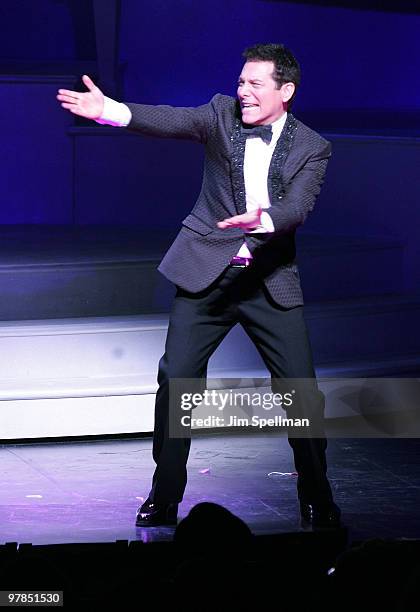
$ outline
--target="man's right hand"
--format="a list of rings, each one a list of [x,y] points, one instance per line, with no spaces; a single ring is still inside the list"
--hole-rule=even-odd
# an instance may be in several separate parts
[[[102,92],[87,75],[83,75],[82,79],[89,91],[82,93],[69,90],[61,89],[58,92],[57,99],[62,103],[61,106],[66,109],[75,114],[86,118],[95,120],[100,118],[103,112],[104,106],[104,95]]]

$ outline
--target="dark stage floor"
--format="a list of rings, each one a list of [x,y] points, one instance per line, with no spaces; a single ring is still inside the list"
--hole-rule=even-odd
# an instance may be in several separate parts
[[[64,443],[9,445],[0,447],[1,467],[0,544],[11,542],[41,544],[95,542],[111,542],[118,539],[152,541],[172,539],[172,528],[136,529],[134,525],[135,511],[148,491],[153,468],[150,439],[131,439]],[[291,452],[286,438],[273,434],[214,435],[194,438],[189,463],[189,484],[180,511],[181,518],[199,501],[211,501],[221,504],[243,519],[255,534],[292,532],[299,529],[296,483]],[[377,537],[420,538],[418,511],[420,504],[420,439],[330,439],[328,451],[330,479],[349,531],[350,542]]]

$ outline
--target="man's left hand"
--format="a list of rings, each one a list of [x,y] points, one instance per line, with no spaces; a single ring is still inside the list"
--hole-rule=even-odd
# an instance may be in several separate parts
[[[262,209],[261,208],[254,211],[231,217],[217,223],[218,228],[222,229],[226,229],[231,227],[235,227],[240,228],[244,230],[250,230],[254,229],[262,223],[260,222]]]

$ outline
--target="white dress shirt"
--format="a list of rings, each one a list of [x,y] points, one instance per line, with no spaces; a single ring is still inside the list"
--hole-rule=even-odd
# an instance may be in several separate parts
[[[285,113],[272,124],[272,135],[271,142],[267,144],[259,137],[249,136],[246,141],[244,164],[244,175],[246,199],[246,208],[249,213],[257,208],[268,209],[271,205],[269,197],[267,181],[270,162],[276,145],[286,121],[287,113]],[[120,127],[125,127],[130,123],[132,116],[130,109],[124,104],[105,97],[103,114],[96,121],[101,124],[105,124]],[[246,233],[265,233],[274,231],[273,223],[269,214],[263,210],[261,217],[261,225]],[[253,258],[244,240],[236,256]]]

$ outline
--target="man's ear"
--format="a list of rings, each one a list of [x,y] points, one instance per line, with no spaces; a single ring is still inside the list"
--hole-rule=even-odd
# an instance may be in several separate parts
[[[287,82],[282,85],[281,88],[282,99],[283,103],[287,103],[292,97],[295,91],[295,84],[291,82]]]

